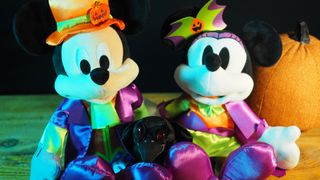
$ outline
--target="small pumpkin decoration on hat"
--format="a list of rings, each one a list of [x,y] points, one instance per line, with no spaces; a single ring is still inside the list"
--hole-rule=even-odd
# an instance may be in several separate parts
[[[96,1],[93,6],[89,11],[90,19],[91,23],[95,25],[102,23],[108,20],[109,17],[113,17],[110,14],[110,9],[108,5],[109,4],[103,3],[98,2],[100,1]]]
[[[258,116],[264,117],[270,125],[275,126],[281,125],[282,126],[297,125],[302,130],[307,130],[313,128],[320,127],[320,98],[319,94],[320,84],[320,40],[309,34],[309,30],[307,24],[304,22],[299,22],[296,31],[280,35],[283,46],[283,51],[281,58],[274,66],[266,67],[257,66],[254,70],[254,80],[255,86],[253,92],[248,100],[249,103]]]

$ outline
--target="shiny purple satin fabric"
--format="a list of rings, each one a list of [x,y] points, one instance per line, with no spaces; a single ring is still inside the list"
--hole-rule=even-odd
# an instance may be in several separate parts
[[[257,117],[256,115],[247,104],[243,101],[238,101],[240,102],[228,103],[225,106],[228,112],[236,125],[236,128],[235,128],[237,136],[241,143],[244,144],[250,141],[254,141],[258,140],[268,126],[266,122],[263,120]]]
[[[90,125],[89,117],[87,112],[85,109],[84,105],[81,100],[64,99],[63,101],[56,110],[54,114],[52,116],[50,120],[52,122],[58,126],[62,128],[68,128],[69,123],[70,124],[85,125]]]
[[[121,171],[117,174],[116,175],[116,179],[123,180],[131,180],[135,179],[140,180],[172,180],[172,174],[166,169],[160,165],[153,163],[148,163],[142,162],[133,165]]]
[[[217,179],[213,172],[210,160],[208,156],[203,149],[196,145],[192,143],[188,142],[179,142],[172,146],[169,150],[169,156],[164,166],[172,173],[174,179],[181,180],[196,180],[201,179],[205,180],[212,179]]]
[[[73,154],[71,157],[82,157],[86,154],[88,147],[90,143],[92,129],[91,126],[90,118],[87,111],[85,106],[81,100],[64,99],[50,119],[50,122],[58,126],[69,130],[69,138],[74,148],[70,148],[74,151],[70,152]],[[130,85],[120,90],[117,95],[116,104],[116,109],[118,113],[120,119],[124,122],[128,122],[133,120],[134,116],[134,110],[140,107],[143,101],[141,94],[135,84],[130,84]]]
[[[140,107],[143,102],[143,98],[140,92],[135,84],[132,84],[127,87],[122,89],[118,92],[118,95],[116,101],[116,109],[122,123],[123,122],[124,123],[132,121],[134,117],[134,110]]]
[[[276,165],[276,160],[275,156],[274,151],[271,145],[261,142],[256,142],[254,143],[249,143],[240,147],[240,148],[230,154],[223,167],[220,176],[220,180],[239,179],[253,179],[257,180],[261,179],[265,179],[271,175],[275,171]]]
[[[91,137],[92,129],[90,125],[75,125],[71,124],[69,128],[69,140],[71,140],[71,142],[70,142],[73,146],[76,152],[72,152],[76,154],[77,154],[77,158],[83,157],[86,155],[90,142]],[[69,151],[66,152],[70,152],[70,149]],[[66,155],[69,156],[69,154]]]
[[[77,159],[71,162],[67,167],[64,173],[61,177],[62,180],[81,179],[99,179],[110,180],[114,180],[116,179],[112,169],[104,160],[97,156],[88,156],[86,157]]]

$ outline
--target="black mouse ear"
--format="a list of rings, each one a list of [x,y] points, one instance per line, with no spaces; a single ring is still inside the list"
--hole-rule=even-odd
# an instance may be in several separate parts
[[[262,66],[267,66],[265,67],[271,66],[276,63],[279,59],[281,55],[282,51],[282,45],[280,37],[277,31],[270,25],[264,22],[260,21],[253,21],[246,24],[242,30],[242,39],[248,50],[251,57],[252,61]]]
[[[15,37],[19,45],[28,53],[34,55],[41,55],[46,53],[53,49],[53,47],[49,47],[46,43],[46,39],[49,35],[49,34],[55,30],[55,22],[53,17],[47,0],[41,0],[39,1],[31,1],[23,5],[16,13],[13,20],[13,29]]]
[[[116,18],[120,19],[125,22],[126,26],[124,33],[129,34],[134,34],[142,30],[148,19],[150,12],[150,4],[149,0],[110,0],[109,4],[110,6],[111,14]]]
[[[183,126],[176,122],[171,122],[171,124],[174,130],[175,134],[176,142],[185,141],[193,142],[192,141],[192,136],[189,131],[185,130],[187,129],[183,127]]]

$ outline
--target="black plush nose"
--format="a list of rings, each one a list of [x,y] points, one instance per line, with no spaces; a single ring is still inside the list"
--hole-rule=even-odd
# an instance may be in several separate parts
[[[109,78],[109,73],[107,69],[103,68],[97,68],[93,70],[90,74],[91,78],[96,84],[101,85],[105,84],[108,80]]]
[[[213,72],[217,70],[221,65],[221,60],[220,56],[214,53],[212,48],[211,46],[207,46],[204,51],[203,54],[203,55],[202,59],[203,63],[209,71]]]

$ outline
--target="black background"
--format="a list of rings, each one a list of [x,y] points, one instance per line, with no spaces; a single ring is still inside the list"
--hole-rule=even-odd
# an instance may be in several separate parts
[[[173,72],[178,63],[176,56],[170,49],[163,45],[160,36],[160,29],[162,24],[167,16],[180,8],[197,5],[202,7],[207,1],[205,0],[151,0],[151,11],[150,19],[143,32],[137,35],[128,37],[133,59],[137,62],[140,68],[140,74],[135,82],[143,92],[155,92],[180,91],[173,79]],[[12,33],[12,20],[14,13],[26,0],[12,0],[8,1],[1,1],[3,5],[0,8],[0,94],[19,94],[42,93],[54,93],[53,85],[55,78],[55,74],[53,69],[50,55],[38,57],[34,57],[27,54],[21,50],[16,43]],[[304,20],[308,23],[311,34],[320,37],[320,30],[319,19],[320,13],[315,0],[294,1],[289,0],[218,0],[219,4],[227,6],[224,16],[224,19],[228,26],[226,29],[239,33],[244,24],[251,20],[257,19],[266,21],[273,25],[280,33],[286,32],[294,29],[298,20]]]

